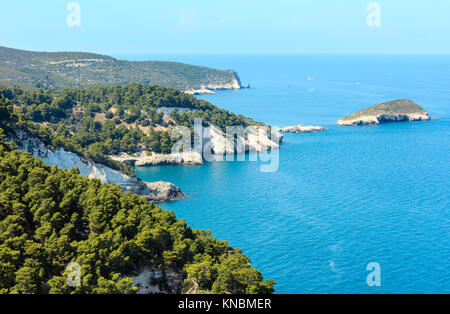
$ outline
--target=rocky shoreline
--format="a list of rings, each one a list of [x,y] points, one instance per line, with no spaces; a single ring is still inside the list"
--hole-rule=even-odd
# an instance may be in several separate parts
[[[186,196],[181,192],[180,188],[169,182],[160,181],[156,182],[148,183],[150,182],[141,181],[146,185],[146,189],[141,193],[149,200],[155,202],[161,202],[172,201],[180,199]]]
[[[302,124],[301,124],[297,126],[291,126],[279,129],[280,132],[289,133],[312,133],[326,131],[327,129],[323,127],[319,126],[306,126]]]
[[[55,165],[64,169],[69,169],[75,167],[79,169],[80,175],[91,178],[99,179],[102,183],[113,183],[119,185],[125,192],[129,192],[137,194],[152,202],[161,202],[179,199],[185,196],[180,189],[171,183],[162,181],[151,183],[143,181],[135,177],[132,177],[103,165],[88,161],[71,152],[68,152],[62,149],[52,150],[38,139],[21,130],[15,130],[15,135],[9,137],[20,150],[27,152],[41,159],[47,164],[51,166]]]
[[[130,176],[101,164],[86,160],[74,153],[66,151],[61,148],[53,150],[36,138],[17,128],[9,138],[14,141],[18,148],[41,159],[47,164],[51,166],[55,165],[61,168],[68,169],[77,167],[82,176],[99,179],[103,183],[113,183],[121,186],[124,191],[137,194],[153,202],[162,202],[175,200],[185,197],[181,190],[171,183],[161,181],[152,183],[143,181],[135,177]],[[245,144],[244,149],[240,152],[236,143],[231,147],[227,147],[226,136],[220,128],[213,126],[204,128],[203,149],[212,153],[212,155],[239,154],[250,152],[263,152],[273,149],[278,149],[284,135],[276,131],[272,130],[271,138],[265,133],[263,128],[249,128],[244,137],[238,136],[238,141]],[[140,152],[132,155],[124,153],[118,155],[108,156],[113,160],[135,166],[178,165],[200,165],[204,164],[203,154],[193,151],[170,154],[160,154],[152,152]]]

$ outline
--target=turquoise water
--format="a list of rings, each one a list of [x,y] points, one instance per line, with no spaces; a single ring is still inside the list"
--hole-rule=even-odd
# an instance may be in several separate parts
[[[155,59],[173,60],[221,68],[234,68],[240,73],[243,83],[252,83],[252,89],[237,91],[224,91],[212,96],[199,96],[219,106],[279,127],[302,123],[326,126],[330,131],[314,134],[286,134],[280,153],[279,170],[273,173],[260,173],[258,162],[219,162],[198,166],[137,167],[137,176],[148,181],[163,180],[175,183],[187,194],[187,199],[162,204],[163,208],[173,210],[179,218],[184,218],[192,227],[212,230],[215,237],[228,240],[231,245],[242,248],[265,277],[277,280],[276,293],[417,293],[450,292],[450,213],[449,209],[450,121],[450,56],[297,56],[232,55],[228,56],[151,56]],[[334,122],[348,114],[374,104],[398,98],[408,98],[417,102],[439,119],[427,122],[398,123],[359,127],[339,127]],[[375,261],[381,265],[381,287],[368,287],[366,265]]]

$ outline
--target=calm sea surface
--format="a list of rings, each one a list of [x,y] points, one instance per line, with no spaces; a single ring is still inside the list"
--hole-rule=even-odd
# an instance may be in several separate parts
[[[157,55],[153,56],[121,56],[131,60],[163,59],[226,69],[232,68],[238,71],[243,83],[251,83],[252,89],[237,91],[225,91],[209,96],[199,96],[222,108],[280,127],[302,123],[326,126],[330,131],[316,134],[286,134],[280,153],[279,170],[273,173],[260,173],[260,162],[219,162],[198,166],[137,167],[137,176],[147,181],[163,180],[175,183],[187,194],[187,199],[162,204],[163,208],[172,210],[194,228],[210,229],[217,238],[228,240],[233,246],[242,248],[265,277],[277,280],[276,293],[415,293],[450,292],[450,56],[332,56],[254,55],[202,56]],[[343,127],[334,124],[337,120],[358,110],[381,102],[405,97],[414,100],[439,119],[429,122],[395,123],[377,126]],[[381,265],[381,287],[368,287],[366,267],[371,261]]]

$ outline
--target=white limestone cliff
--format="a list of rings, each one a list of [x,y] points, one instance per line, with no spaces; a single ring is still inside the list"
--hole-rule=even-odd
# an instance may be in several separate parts
[[[168,165],[196,165],[203,164],[203,160],[200,154],[193,151],[191,152],[171,154],[162,154],[151,152],[143,152],[145,151],[130,155],[126,153],[122,153],[119,155],[114,155],[108,156],[113,160],[130,164],[136,166],[145,166]]]
[[[113,183],[119,185],[126,192],[131,192],[145,197],[150,201],[158,202],[178,199],[184,197],[180,189],[171,183],[163,182],[149,183],[127,175],[121,172],[100,164],[85,160],[76,154],[62,149],[52,150],[38,139],[21,130],[15,130],[15,135],[11,137],[19,149],[29,153],[41,159],[47,164],[51,166],[55,165],[61,168],[68,169],[75,167],[79,169],[80,175],[90,178],[98,179],[103,183]]]
[[[202,85],[200,88],[194,89],[185,90],[184,92],[188,94],[194,95],[198,95],[215,94],[215,91],[220,90],[239,90],[245,88],[250,88],[251,85],[243,86],[241,82],[238,74],[234,71],[231,72],[231,78],[229,82],[211,82],[207,84]]]

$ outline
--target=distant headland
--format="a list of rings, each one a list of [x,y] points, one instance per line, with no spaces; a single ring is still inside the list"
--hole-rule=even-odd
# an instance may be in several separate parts
[[[183,63],[160,61],[129,61],[119,60],[109,56],[91,53],[79,52],[37,52],[14,49],[0,46],[0,84],[11,86],[16,86],[26,89],[40,88],[51,89],[72,88],[98,86],[125,85],[135,82],[141,84],[150,85],[150,84],[173,88],[192,94],[207,93],[212,93],[216,90],[236,90],[250,86],[242,86],[238,73],[232,69],[226,70],[219,70],[201,66],[195,66]]]

